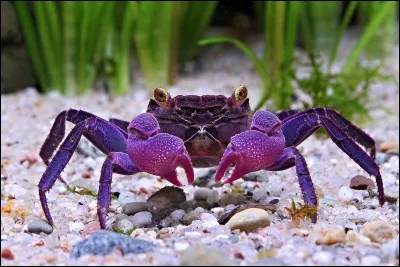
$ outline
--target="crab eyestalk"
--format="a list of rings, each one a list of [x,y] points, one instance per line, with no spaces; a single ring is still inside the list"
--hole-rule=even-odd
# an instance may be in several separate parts
[[[127,141],[127,151],[133,162],[143,171],[155,175],[160,176],[177,186],[182,186],[182,184],[179,180],[176,170],[177,167],[182,167],[186,174],[189,185],[194,182],[194,173],[190,157],[186,149],[182,140],[172,135],[164,133],[158,133],[159,129],[158,123],[155,117],[149,113],[144,113],[133,119],[128,128],[130,134]]]

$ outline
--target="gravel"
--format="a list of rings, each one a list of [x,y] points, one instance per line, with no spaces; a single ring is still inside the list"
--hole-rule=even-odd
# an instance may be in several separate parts
[[[37,221],[32,221],[32,222],[28,224],[28,231],[31,233],[39,234],[42,232],[47,234],[51,234],[53,232],[53,228],[47,221],[43,220],[35,220]]]
[[[126,97],[112,97],[102,92],[91,92],[81,97],[62,97],[54,92],[44,97],[31,88],[11,95],[1,95],[1,229],[2,265],[199,265],[206,264],[229,265],[365,265],[378,262],[382,265],[398,265],[399,214],[398,209],[399,185],[399,158],[398,151],[399,129],[399,90],[397,85],[382,83],[373,85],[370,92],[371,102],[368,107],[371,119],[363,124],[353,120],[378,142],[377,157],[385,189],[392,203],[379,204],[376,195],[376,187],[353,191],[350,187],[350,179],[360,174],[375,181],[337,147],[330,139],[318,138],[314,134],[298,146],[307,163],[319,196],[318,225],[330,227],[341,234],[336,237],[305,220],[295,226],[285,208],[290,207],[292,202],[303,203],[295,168],[277,172],[261,171],[229,184],[217,184],[213,182],[215,168],[195,169],[196,183],[172,190],[155,201],[150,199],[150,212],[143,210],[129,216],[124,213],[129,202],[147,202],[151,196],[172,185],[159,177],[143,173],[128,176],[113,174],[111,190],[118,199],[113,199],[106,220],[107,232],[103,248],[95,239],[99,228],[96,197],[69,192],[58,180],[47,194],[49,208],[55,223],[53,232],[30,233],[30,223],[44,219],[39,199],[37,186],[46,168],[37,154],[58,113],[67,108],[83,109],[106,119],[113,117],[128,120],[146,110],[149,97],[142,89],[145,85],[135,69],[134,85]],[[250,103],[253,108],[260,94],[260,81],[248,59],[235,46],[211,46],[200,59],[201,70],[180,76],[175,86],[166,88],[173,94],[230,94],[239,84],[245,84],[249,90]],[[88,152],[74,154],[61,175],[70,186],[77,186],[77,191],[86,188],[97,193],[101,168],[106,155]],[[276,210],[263,210],[270,221],[269,225],[247,233],[218,223],[224,213],[238,211],[241,205],[264,205],[272,202]],[[209,198],[198,201],[193,199],[200,185],[218,193],[218,203],[208,203]],[[113,233],[113,226],[127,218],[136,228],[128,235]],[[355,43],[350,33],[345,39],[340,54],[344,57],[332,68],[339,71],[348,49]],[[398,76],[398,45],[396,45],[387,67]],[[247,40],[260,56],[263,46],[258,37]],[[134,250],[130,254],[118,249],[116,239]],[[372,221],[380,221],[380,230],[366,231]],[[83,136],[84,151],[95,151]],[[72,129],[72,124],[67,122],[66,133]],[[189,214],[193,216],[187,223],[182,222]],[[185,173],[178,169],[179,178],[183,178]],[[320,237],[323,243],[315,242],[316,236]],[[140,227],[135,226],[134,220],[139,220]],[[149,248],[144,252],[138,248]],[[341,195],[344,191],[353,193]],[[295,53],[301,57],[301,51]]]

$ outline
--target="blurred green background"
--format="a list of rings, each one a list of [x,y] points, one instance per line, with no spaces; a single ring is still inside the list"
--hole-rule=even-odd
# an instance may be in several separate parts
[[[132,59],[137,61],[149,92],[162,83],[166,87],[175,83],[185,63],[195,60],[205,46],[226,43],[236,46],[248,56],[261,80],[262,91],[256,109],[263,107],[267,99],[272,99],[277,110],[290,108],[295,88],[299,88],[311,96],[313,106],[320,105],[339,109],[344,115],[351,118],[355,114],[366,114],[364,102],[368,101],[368,89],[371,83],[392,79],[381,74],[380,70],[398,40],[398,1],[392,1],[253,1],[110,1],[16,1],[12,3],[38,87],[44,93],[58,91],[66,95],[80,95],[93,88],[97,81],[106,80],[111,95],[122,95],[127,93],[136,73],[130,68]],[[342,37],[350,26],[358,26],[361,31],[340,72],[332,71]],[[263,54],[260,58],[245,42],[246,32],[263,35]],[[232,27],[236,32],[233,36],[221,36],[205,39],[205,34],[209,28],[215,26]],[[305,64],[310,67],[309,77],[296,77],[295,66]],[[295,47],[303,48],[308,56],[308,62],[300,62],[294,56]],[[359,64],[362,57],[375,64]]]

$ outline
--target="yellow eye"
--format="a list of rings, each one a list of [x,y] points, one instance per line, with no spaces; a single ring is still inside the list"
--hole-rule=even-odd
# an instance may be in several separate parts
[[[159,102],[163,103],[167,102],[168,98],[168,94],[167,91],[162,88],[156,88],[154,91],[154,97],[157,102]]]
[[[247,88],[245,86],[242,86],[238,87],[235,91],[235,97],[236,101],[241,101],[245,99],[246,99],[247,95]]]

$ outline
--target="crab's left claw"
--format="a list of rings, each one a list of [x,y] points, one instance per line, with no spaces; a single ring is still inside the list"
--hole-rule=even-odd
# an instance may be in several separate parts
[[[179,137],[164,133],[158,133],[159,127],[157,121],[154,116],[148,113],[144,113],[135,118],[128,127],[130,134],[127,141],[127,151],[133,162],[143,171],[151,174],[160,176],[177,186],[182,186],[182,183],[179,181],[176,169],[177,167],[181,167],[186,171],[187,180],[190,185],[194,180],[194,173],[190,157],[184,145],[184,143]]]
[[[230,166],[234,165],[231,176],[222,182],[225,183],[230,183],[240,178],[246,174],[266,168],[274,163],[281,154],[285,147],[285,140],[280,129],[279,121],[271,120],[268,114],[257,112],[253,119],[252,129],[236,135],[231,138],[231,141],[226,150],[219,164],[215,178],[216,181],[221,181],[225,173]]]

